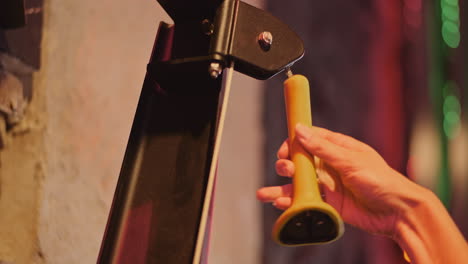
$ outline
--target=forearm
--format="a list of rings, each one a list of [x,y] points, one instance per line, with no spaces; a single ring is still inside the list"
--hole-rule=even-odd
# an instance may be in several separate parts
[[[413,197],[412,202],[403,209],[395,225],[395,239],[402,249],[406,251],[411,260],[411,263],[418,264],[428,264],[435,263],[439,264],[452,263],[468,263],[468,244],[438,198],[431,192],[419,186],[414,194],[419,197]]]

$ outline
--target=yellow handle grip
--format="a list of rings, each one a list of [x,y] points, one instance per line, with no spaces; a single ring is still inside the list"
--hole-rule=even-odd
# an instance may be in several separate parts
[[[301,203],[314,201],[322,201],[320,194],[316,178],[317,179],[313,158],[310,154],[306,152],[300,144],[296,141],[295,132],[295,128],[298,123],[308,126],[312,126],[312,120],[309,85],[307,78],[301,75],[295,75],[284,81],[284,93],[286,109],[288,130],[290,142],[290,155],[291,159],[295,165],[295,174],[293,178],[294,194],[293,199],[295,203]]]
[[[290,155],[295,167],[295,172],[293,176],[293,194],[292,205],[278,218],[273,229],[273,238],[277,243],[287,246],[295,246],[328,243],[337,239],[344,233],[344,227],[342,219],[333,207],[323,201],[320,194],[313,158],[309,153],[307,153],[295,138],[295,128],[298,123],[308,126],[312,126],[312,118],[310,102],[309,85],[307,78],[301,75],[295,75],[284,81],[284,93],[286,105],[287,119],[290,143]]]

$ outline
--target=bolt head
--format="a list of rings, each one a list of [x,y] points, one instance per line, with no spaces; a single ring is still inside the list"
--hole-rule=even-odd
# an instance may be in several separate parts
[[[263,31],[265,32],[260,33],[258,37],[258,42],[261,48],[265,51],[269,51],[273,42],[273,37],[272,33],[268,31]]]
[[[209,36],[213,34],[214,32],[214,25],[208,19],[204,19],[201,24],[202,24],[202,31],[203,31],[205,35]]]
[[[219,75],[221,75],[223,69],[219,62],[212,62],[209,67],[209,72],[210,76],[214,79],[218,78]]]

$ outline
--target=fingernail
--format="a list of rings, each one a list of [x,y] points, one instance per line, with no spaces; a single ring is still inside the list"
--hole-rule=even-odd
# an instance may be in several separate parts
[[[296,136],[298,140],[302,143],[306,141],[307,141],[308,137],[309,137],[308,132],[309,128],[302,124],[298,123],[296,126]]]

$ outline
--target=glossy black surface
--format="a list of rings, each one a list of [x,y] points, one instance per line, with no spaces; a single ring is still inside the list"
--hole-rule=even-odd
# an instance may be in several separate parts
[[[290,219],[283,228],[280,233],[280,239],[284,244],[291,245],[325,242],[330,241],[336,238],[338,234],[336,224],[330,216],[320,211],[310,210],[308,211],[304,211]]]
[[[222,78],[214,80],[209,77],[206,69],[197,69],[193,71],[171,76],[175,82],[159,83],[155,82],[158,72],[148,71],[145,80],[132,127],[107,226],[102,245],[98,263],[147,263],[188,264],[192,263],[203,205],[212,157],[216,121],[218,109],[218,97]],[[168,59],[183,53],[197,52],[199,47],[190,42],[174,44],[183,31],[175,32],[173,26],[162,24],[159,31],[151,61]]]

